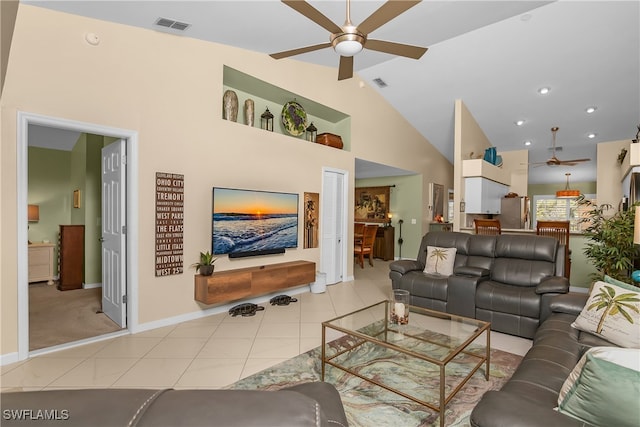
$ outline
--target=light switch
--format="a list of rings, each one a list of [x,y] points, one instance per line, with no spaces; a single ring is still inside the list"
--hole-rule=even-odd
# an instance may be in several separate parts
[[[411,224],[415,225],[416,223],[417,225],[417,220],[414,218],[411,219]]]

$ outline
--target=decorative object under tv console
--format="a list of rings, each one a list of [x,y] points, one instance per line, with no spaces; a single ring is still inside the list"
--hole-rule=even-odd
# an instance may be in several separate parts
[[[267,294],[279,290],[301,285],[314,283],[315,279],[316,268],[314,262],[300,260],[267,265],[215,272],[210,276],[195,275],[195,300],[207,304],[224,303]]]

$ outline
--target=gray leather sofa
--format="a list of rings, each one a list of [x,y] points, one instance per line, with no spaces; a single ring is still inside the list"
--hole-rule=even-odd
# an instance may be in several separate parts
[[[333,386],[324,382],[312,382],[274,391],[242,390],[159,390],[137,389],[97,389],[20,392],[2,393],[0,402],[3,427],[13,426],[118,427],[168,427],[189,426],[296,427],[312,426],[341,427],[348,425],[339,394]]]
[[[504,427],[508,426],[529,427],[559,427],[586,426],[582,422],[554,410],[557,405],[558,396],[564,382],[587,349],[596,346],[616,346],[589,333],[582,332],[571,327],[571,323],[577,318],[588,298],[587,294],[569,293],[554,297],[550,304],[551,313],[535,333],[532,346],[511,378],[499,391],[490,391],[485,393],[470,415],[470,424],[475,427]]]
[[[541,322],[550,314],[549,301],[552,296],[567,293],[569,289],[569,282],[564,276],[564,251],[559,249],[559,243],[555,238],[532,235],[509,235],[487,236],[456,232],[433,231],[423,237],[416,260],[399,260],[391,263],[389,276],[394,289],[403,289],[409,291],[412,305],[491,322],[493,330],[532,339]],[[423,272],[426,264],[427,246],[457,248],[452,276],[440,276]]]

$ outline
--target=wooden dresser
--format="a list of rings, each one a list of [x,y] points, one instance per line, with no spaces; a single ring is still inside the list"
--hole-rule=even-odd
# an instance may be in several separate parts
[[[60,277],[58,287],[61,291],[82,288],[84,268],[84,225],[60,225],[59,240],[58,244],[59,248],[58,263]]]
[[[395,238],[394,227],[390,226],[386,227],[379,227],[376,236],[374,246],[374,258],[379,258],[388,261],[394,259]]]
[[[47,281],[47,285],[52,285],[54,276],[54,249],[55,245],[51,243],[34,243],[28,245],[28,279],[29,283],[36,282]]]

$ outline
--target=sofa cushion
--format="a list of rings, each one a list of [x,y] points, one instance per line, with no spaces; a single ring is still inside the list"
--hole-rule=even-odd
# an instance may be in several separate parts
[[[513,314],[538,319],[540,311],[540,298],[536,293],[534,288],[530,287],[512,286],[490,280],[479,283],[476,292],[476,307],[482,309],[504,313]]]
[[[629,349],[614,347],[595,347],[585,353],[568,377],[560,392],[558,400],[558,410],[563,413],[592,425],[637,426],[640,421],[640,406],[637,401],[640,393],[640,349]]]
[[[496,241],[496,257],[518,258],[520,259],[542,261],[553,263],[556,261],[556,253],[559,245],[557,239],[550,237],[546,237],[534,235],[498,235]]]
[[[448,277],[444,276],[428,274],[423,272],[418,272],[414,271],[407,274],[404,276],[409,280],[404,280],[402,288],[408,290],[412,297],[415,296],[443,301],[447,302],[448,288]]]
[[[466,266],[472,267],[476,267],[488,270],[492,268],[495,255],[495,250],[496,240],[495,236],[481,235],[475,235],[474,238],[470,239],[468,245],[468,253],[466,262]]]
[[[491,276],[492,280],[520,287],[535,287],[545,278],[555,275],[555,264],[549,262],[503,257],[494,259],[494,266],[491,271]]]
[[[453,274],[456,253],[457,249],[455,247],[447,248],[428,246],[427,251],[426,265],[424,271],[425,273],[445,276],[449,276]]]
[[[640,347],[640,292],[629,290],[616,285],[598,281],[593,286],[586,304],[572,326],[580,330],[594,334],[620,346],[638,348]]]

